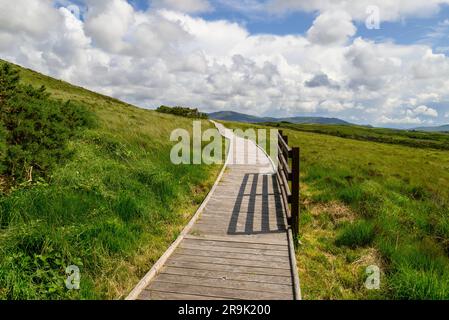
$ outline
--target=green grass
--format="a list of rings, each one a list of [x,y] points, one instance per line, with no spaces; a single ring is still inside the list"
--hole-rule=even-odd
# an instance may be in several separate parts
[[[372,244],[375,237],[375,233],[374,226],[368,222],[363,220],[360,220],[355,223],[349,224],[341,229],[336,239],[336,244],[339,246],[347,246],[353,248],[360,247],[364,247]]]
[[[394,299],[449,299],[449,152],[444,150],[365,141],[284,128],[284,133],[289,136],[289,144],[301,147],[302,173],[300,238],[302,243],[297,252],[303,294],[306,299],[364,299],[371,298]],[[370,265],[377,265],[382,269],[381,291],[370,291],[364,288],[365,268]],[[230,127],[248,128],[248,124],[226,123]]]
[[[378,142],[391,144],[395,144],[419,148],[429,148],[445,150],[449,150],[449,133],[427,132],[400,130],[381,128],[375,128],[363,126],[351,125],[333,125],[311,124],[270,123],[266,124],[270,126],[280,128],[280,127],[305,132],[309,132],[323,134],[364,141]]]
[[[52,96],[59,99],[76,101],[84,105],[98,117],[98,127],[84,131],[80,136],[69,141],[69,150],[74,153],[70,161],[56,167],[48,179],[22,185],[0,196],[0,299],[119,299],[125,297],[177,236],[208,192],[221,166],[176,166],[170,163],[170,151],[173,144],[169,139],[173,129],[184,128],[191,131],[192,120],[141,109],[25,69],[21,69],[22,82],[36,86],[45,85]],[[65,268],[73,263],[81,268],[81,291],[68,291],[65,287]],[[203,121],[203,128],[211,127],[210,123]]]

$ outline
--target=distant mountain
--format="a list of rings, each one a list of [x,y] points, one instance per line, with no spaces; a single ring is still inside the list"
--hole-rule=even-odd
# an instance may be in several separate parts
[[[265,117],[261,117],[253,116],[241,113],[230,111],[219,111],[221,112],[210,113],[209,116],[210,119],[218,120],[231,121],[239,122],[252,123],[268,122],[272,122],[278,120],[275,118]]]
[[[423,127],[415,128],[412,130],[418,131],[435,132],[449,132],[449,124],[447,125],[445,125],[433,127]]]
[[[296,124],[330,124],[347,125],[351,123],[337,118],[313,117],[289,117],[285,118],[263,117],[259,117],[231,111],[219,111],[221,112],[210,113],[209,118],[216,120],[232,121],[239,122],[251,123],[274,122],[288,122]]]

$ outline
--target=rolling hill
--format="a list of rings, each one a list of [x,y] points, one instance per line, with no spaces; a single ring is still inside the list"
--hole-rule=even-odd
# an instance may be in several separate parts
[[[278,123],[268,122],[262,124],[277,127],[287,128],[298,131],[318,133],[356,140],[376,142],[392,144],[403,145],[418,148],[424,148],[445,150],[449,150],[449,135],[441,132],[425,132],[383,128],[377,128],[365,126],[351,125],[306,124]]]
[[[247,123],[253,123],[276,122],[288,122],[296,124],[334,124],[345,125],[350,123],[340,119],[335,118],[315,117],[291,117],[283,118],[263,117],[259,117],[236,112],[230,111],[219,111],[221,112],[210,113],[209,116],[212,119],[216,120],[229,121],[233,121]]]
[[[0,183],[0,299],[117,299],[125,297],[177,236],[210,189],[220,168],[219,166],[177,166],[170,161],[170,151],[174,143],[170,141],[170,133],[180,127],[192,132],[192,120],[142,109],[15,65],[10,64],[12,68],[19,71],[21,83],[36,87],[45,86],[52,99],[66,101],[70,100],[84,106],[96,119],[96,126],[85,129],[68,141],[67,147],[72,156],[63,163],[53,158],[54,165],[46,180],[35,179],[7,188]],[[81,278],[80,290],[67,290],[64,283],[67,276],[64,270],[71,265],[76,265],[80,268]],[[203,121],[203,127],[213,127],[208,121]],[[8,178],[0,175],[0,182]],[[39,102],[33,108],[39,108]],[[8,62],[0,61],[0,65]]]
[[[432,127],[422,127],[414,128],[413,130],[417,131],[434,132],[449,132],[449,124],[447,125],[438,126]]]

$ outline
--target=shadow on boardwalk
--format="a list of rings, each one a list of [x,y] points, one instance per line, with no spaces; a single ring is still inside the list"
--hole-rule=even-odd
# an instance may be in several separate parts
[[[274,216],[276,220],[276,228],[270,228],[270,219],[274,217],[270,215],[269,200],[270,197],[274,197],[274,201],[277,205],[281,203],[280,191],[275,180],[277,178],[273,175],[261,175],[257,173],[253,174],[245,174],[239,190],[230,221],[228,229],[228,235],[250,235],[272,233],[284,233],[286,228],[282,210],[277,210]],[[245,225],[245,229],[241,232],[237,231],[237,224],[242,213],[242,203],[247,201],[248,203],[247,211],[243,218],[246,220]],[[273,193],[268,193],[269,186],[268,182],[270,179],[274,188]],[[262,180],[262,193],[257,193],[259,180]],[[256,211],[256,203],[259,199],[261,206],[261,210]],[[249,194],[246,192],[249,182],[251,176],[252,180]],[[254,228],[255,224],[260,224],[261,229],[259,232]],[[255,218],[260,214],[260,219]]]

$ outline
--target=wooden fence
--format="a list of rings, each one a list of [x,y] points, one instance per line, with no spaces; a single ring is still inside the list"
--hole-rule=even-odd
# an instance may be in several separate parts
[[[293,235],[296,240],[299,233],[300,195],[300,149],[296,147],[290,147],[288,144],[288,137],[283,135],[283,131],[279,131],[278,144],[278,169],[277,174],[285,207],[287,211],[287,216],[290,227],[291,226]]]

